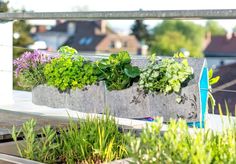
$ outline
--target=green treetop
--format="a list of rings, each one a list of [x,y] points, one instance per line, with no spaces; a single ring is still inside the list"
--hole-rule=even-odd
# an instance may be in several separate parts
[[[143,20],[136,20],[132,26],[131,28],[131,32],[132,30],[131,34],[136,36],[136,37],[140,42],[145,41],[143,42],[148,42],[149,38],[149,34],[147,29],[147,25],[143,23]]]
[[[152,40],[150,46],[150,51],[153,53],[157,53],[161,55],[171,55],[175,52],[181,50],[179,49],[184,49],[190,52],[190,56],[195,57],[202,57],[203,55],[202,50],[205,30],[202,26],[192,23],[194,22],[175,20],[166,20],[162,22],[163,23],[157,25],[153,30]]]
[[[210,32],[212,36],[213,34],[213,36],[220,35],[224,35],[226,34],[226,30],[221,26],[218,24],[218,22],[211,20],[209,21],[207,21],[205,26],[206,30],[206,32]]]
[[[0,0],[0,12],[8,12],[8,2],[4,2],[3,0]]]

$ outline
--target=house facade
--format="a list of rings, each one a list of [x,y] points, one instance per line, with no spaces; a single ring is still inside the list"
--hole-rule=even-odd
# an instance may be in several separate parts
[[[207,34],[205,47],[204,52],[206,59],[207,59],[208,67],[213,68],[217,68],[221,66],[229,64],[236,63],[236,33],[232,33],[234,34],[228,34],[224,36],[212,36],[209,34]]]
[[[65,22],[58,21],[56,25],[49,30],[43,32],[39,32],[35,33],[34,38],[36,40],[45,41],[49,49],[55,51],[62,45],[67,45],[72,47],[76,49],[81,53],[104,54],[115,53],[122,50],[128,51],[130,54],[134,54],[136,55],[141,53],[141,47],[137,39],[132,35],[122,35],[118,34],[108,27],[106,21],[102,20],[103,21],[63,21]]]

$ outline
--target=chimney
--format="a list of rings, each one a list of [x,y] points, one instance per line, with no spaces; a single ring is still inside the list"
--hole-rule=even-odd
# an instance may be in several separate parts
[[[106,32],[107,24],[106,20],[100,20],[99,19],[98,24],[100,28],[101,34],[105,34]]]
[[[232,38],[233,34],[231,33],[227,33],[226,35],[226,39],[229,40]]]
[[[65,22],[65,20],[56,20],[56,25],[57,25],[61,24]]]
[[[211,40],[211,33],[209,30],[207,33],[206,31],[205,38],[205,39],[203,43],[203,49],[205,50],[208,45],[210,44]]]
[[[42,33],[46,32],[47,30],[45,25],[39,25],[37,31],[37,32]]]
[[[75,34],[76,30],[76,24],[73,22],[69,22],[67,25],[67,34],[70,36]]]

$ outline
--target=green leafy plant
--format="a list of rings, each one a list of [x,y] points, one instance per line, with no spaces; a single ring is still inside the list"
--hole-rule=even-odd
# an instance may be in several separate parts
[[[139,68],[136,66],[132,66],[131,63],[131,59],[127,51],[123,51],[116,54],[114,54],[110,55],[108,59],[103,59],[95,62],[95,64],[97,68],[97,73],[96,73],[99,79],[100,80],[104,80],[109,91],[110,90],[119,90],[127,88],[132,85],[133,82],[137,81],[139,76],[140,72]]]
[[[97,78],[94,74],[94,68],[93,64],[89,61],[85,60],[83,57],[76,55],[78,54],[76,50],[72,48],[65,46],[66,47],[61,47],[58,52],[60,53],[60,57],[54,59],[44,67],[44,74],[46,78],[47,84],[51,86],[57,87],[59,90],[64,91],[68,89],[77,89],[75,88],[83,89],[85,86],[94,84],[97,80]]]
[[[211,105],[212,109],[213,112],[216,104],[215,101],[215,100],[212,94],[212,85],[216,84],[220,79],[220,76],[213,77],[213,69],[210,69],[208,72],[209,85],[208,98],[209,101]]]
[[[90,163],[97,163],[108,162],[114,160],[123,158],[127,156],[126,143],[125,135],[119,132],[115,119],[111,117],[107,114],[102,116],[101,118],[95,117],[88,117],[84,120],[80,120],[76,121],[70,118],[68,126],[59,130],[60,135],[56,135],[56,131],[47,126],[41,129],[41,134],[42,138],[37,137],[36,126],[36,121],[32,120],[25,122],[21,130],[17,131],[15,127],[13,127],[12,136],[15,142],[21,134],[23,135],[24,143],[20,144],[16,142],[16,143],[20,156],[26,158],[46,163],[83,163],[81,164]]]
[[[46,163],[53,163],[57,162],[58,158],[57,149],[59,148],[59,144],[55,142],[55,141],[57,137],[56,131],[51,128],[50,126],[46,126],[40,130],[42,138],[38,138],[36,131],[36,121],[32,119],[24,123],[22,129],[21,129],[17,131],[15,126],[13,126],[12,133],[12,137],[16,144],[20,156],[29,159],[39,161]],[[18,137],[22,134],[25,142],[21,143],[16,142]]]
[[[197,164],[202,163],[206,164],[219,163],[236,163],[236,141],[236,128],[233,124],[230,128],[225,129],[221,132],[216,132],[212,130],[208,129],[192,129],[188,128],[186,121],[180,120],[179,121],[171,120],[167,127],[167,131],[163,134],[161,132],[162,124],[160,120],[154,123],[148,124],[146,128],[141,132],[140,137],[137,137],[133,135],[127,135],[128,140],[129,140],[127,148],[129,153],[129,157],[133,158],[134,163],[150,164],[163,163],[190,163]]]
[[[166,94],[173,92],[180,93],[181,87],[190,79],[193,74],[192,66],[191,68],[188,64],[188,63],[187,59],[177,59],[182,61],[178,61],[173,58],[166,58],[159,60],[161,61],[156,61],[156,58],[154,53],[152,56],[148,66],[145,68],[141,70],[140,78],[139,82],[139,86],[143,89],[148,92],[158,92]]]

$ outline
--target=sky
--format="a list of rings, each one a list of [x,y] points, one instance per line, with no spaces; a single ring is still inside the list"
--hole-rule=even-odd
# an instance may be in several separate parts
[[[24,8],[27,10],[38,12],[65,12],[82,10],[97,11],[108,11],[141,10],[139,9],[146,10],[176,10],[199,9],[236,9],[236,2],[233,0],[223,0],[225,1],[219,0],[181,0],[9,0],[9,6],[15,9],[19,9]],[[129,32],[130,27],[134,21],[131,20],[112,20],[108,22],[110,26],[118,31],[126,33]],[[219,24],[223,26],[229,33],[236,24],[236,19],[234,20],[218,20]],[[147,23],[148,27],[151,28],[161,21],[155,20],[146,20],[145,23]],[[205,21],[201,20],[193,21],[195,22],[204,25]],[[47,21],[44,20],[39,22],[50,23],[52,21]],[[40,21],[35,22],[37,23]]]

